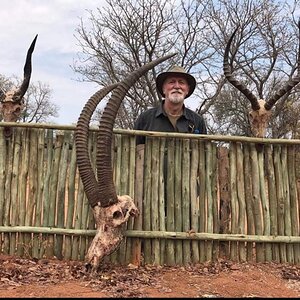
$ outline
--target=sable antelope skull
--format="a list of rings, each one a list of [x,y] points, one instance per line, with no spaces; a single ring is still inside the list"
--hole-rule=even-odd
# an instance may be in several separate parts
[[[26,60],[24,67],[24,76],[23,81],[20,87],[9,91],[6,93],[0,89],[0,110],[2,113],[4,122],[15,122],[19,120],[21,114],[24,107],[24,102],[23,98],[29,86],[31,76],[32,68],[31,58],[33,53],[36,41],[38,35],[36,35],[27,53]]]
[[[238,29],[238,27],[233,33],[229,39],[225,49],[224,55],[223,68],[225,76],[230,83],[246,96],[246,98],[250,101],[252,110],[249,114],[251,123],[252,131],[255,137],[264,137],[267,125],[271,115],[271,110],[277,101],[293,89],[300,81],[300,75],[299,71],[300,65],[300,47],[299,45],[298,61],[297,74],[295,77],[284,83],[283,87],[278,91],[269,99],[265,100],[261,99],[257,99],[249,89],[242,83],[235,78],[232,73],[232,67],[229,62],[228,58],[231,44]],[[300,31],[300,20],[298,26]],[[233,62],[234,57],[233,55],[232,60]]]
[[[172,54],[153,61],[141,67],[133,72],[123,81],[104,88],[94,94],[87,102],[82,111],[78,120],[75,132],[75,140],[78,170],[81,178],[88,201],[92,208],[97,227],[97,233],[90,246],[86,258],[87,265],[92,266],[93,270],[97,269],[103,257],[108,255],[117,249],[123,237],[122,232],[123,226],[128,220],[130,216],[135,216],[138,212],[133,200],[130,196],[126,195],[122,196],[117,196],[115,187],[113,181],[113,175],[111,157],[111,150],[113,127],[116,116],[121,103],[130,87],[146,72],[160,63],[176,54]],[[112,90],[112,95],[107,104],[101,117],[97,139],[97,151],[96,158],[97,180],[93,170],[88,151],[88,130],[91,117],[99,102]]]

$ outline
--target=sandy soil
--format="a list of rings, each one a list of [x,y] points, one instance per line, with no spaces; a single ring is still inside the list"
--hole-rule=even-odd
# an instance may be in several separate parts
[[[158,267],[152,266],[136,267],[132,265],[124,266],[115,266],[103,265],[98,273],[94,274],[87,272],[82,262],[50,260],[34,260],[0,255],[0,298],[23,298],[27,297],[54,298],[98,298],[102,297],[123,298],[136,298],[147,297],[174,298],[178,297],[185,298],[190,297],[194,298],[243,297],[275,297],[284,298],[300,297],[300,266],[294,266],[270,263],[266,264],[256,264],[242,263],[238,264],[228,261],[222,261],[187,267]]]

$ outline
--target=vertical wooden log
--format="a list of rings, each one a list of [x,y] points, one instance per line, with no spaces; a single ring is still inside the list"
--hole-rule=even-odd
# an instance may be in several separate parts
[[[166,187],[165,168],[167,168],[166,163],[165,154],[166,156],[166,139],[161,137],[160,142],[160,150],[159,157],[160,155],[159,176],[159,220],[160,230],[162,231],[166,231],[166,194],[165,196]],[[160,256],[162,266],[164,263],[165,265],[166,257],[165,259],[166,247],[166,241],[165,239],[161,239],[160,244],[161,251]]]
[[[94,217],[93,210],[90,206],[88,216],[88,229],[91,230],[96,230],[95,218]],[[95,236],[90,236],[87,238],[88,242],[86,245],[86,253],[87,253],[94,237]]]
[[[50,227],[56,227],[55,216],[56,218],[57,192],[58,181],[59,171],[59,166],[61,159],[61,155],[63,140],[63,134],[62,136],[60,132],[57,132],[56,136],[56,140],[54,146],[54,151],[52,172],[50,180],[50,187],[49,210],[48,212],[49,216],[48,223]],[[48,240],[48,246],[46,256],[49,257],[53,257],[55,254],[54,249],[56,240],[54,235],[49,235]]]
[[[80,229],[81,225],[82,215],[82,208],[85,195],[83,185],[81,180],[80,179],[78,187],[77,198],[75,201],[76,205],[75,209],[75,213],[74,228],[76,229]],[[80,240],[79,236],[74,236],[73,239],[72,249],[72,253],[71,256],[72,260],[79,260],[80,258],[79,254],[80,254],[79,250],[80,244]]]
[[[45,170],[44,165],[45,137],[45,131],[42,129],[38,129],[37,144],[37,199],[35,213],[35,220],[34,225],[39,228],[42,224],[43,195],[44,183]],[[42,258],[40,249],[42,248],[42,234],[33,234],[33,257]]]
[[[244,168],[244,159],[242,145],[241,143],[237,143],[236,161],[237,181],[237,189],[238,209],[239,207],[238,216],[238,233],[241,234],[245,234],[246,224],[245,222],[246,218],[246,214],[245,191]],[[239,253],[239,261],[243,261],[242,262],[246,261],[246,252],[245,243],[241,242],[240,241],[238,245]]]
[[[191,176],[190,181],[191,205],[191,230],[195,232],[199,232],[199,217],[200,213],[198,187],[198,179],[199,181],[198,172],[199,156],[198,145],[198,141],[192,138],[191,143],[191,168],[190,172]],[[199,263],[200,259],[199,248],[198,241],[192,241],[192,263]]]
[[[19,207],[18,204],[18,195],[20,187],[20,179],[19,175],[20,167],[21,145],[22,129],[18,128],[14,128],[14,140],[13,163],[12,170],[11,187],[10,185],[11,193],[11,205],[10,209],[11,213],[11,219],[10,226],[17,226],[18,224]],[[17,242],[17,233],[10,233],[10,246],[9,255],[15,255]]]
[[[230,215],[230,196],[229,189],[230,191],[229,180],[229,163],[228,148],[221,145],[218,149],[218,161],[219,189],[220,193],[219,197],[220,205],[219,211],[220,225],[219,233],[229,233]],[[219,243],[221,255],[229,258],[229,243],[223,241]]]
[[[90,206],[87,198],[85,194],[84,193],[82,208],[82,215],[81,220],[80,229],[87,229],[88,225],[89,210]],[[79,254],[80,260],[84,260],[87,250],[87,238],[86,236],[82,236],[80,237],[80,241]]]
[[[66,212],[65,209],[66,187],[67,172],[69,163],[69,155],[71,132],[66,130],[64,133],[62,146],[61,155],[59,166],[59,170],[57,188],[57,203],[56,208],[57,222],[56,224],[58,228],[65,228],[65,216]],[[58,259],[63,259],[63,239],[64,239],[63,235],[57,235],[55,247],[54,251],[55,255]]]
[[[296,172],[295,155],[296,157],[295,145],[289,145],[287,149],[288,153],[287,152],[288,163],[287,161],[288,167],[287,165],[288,171],[288,178],[289,182],[288,186],[290,191],[290,202],[291,222],[291,231],[293,236],[299,236],[300,231],[299,228],[299,209],[300,209],[297,204],[297,187]],[[298,244],[294,244],[293,247],[294,259],[293,263],[297,265],[300,261],[300,245]]]
[[[236,154],[237,150],[237,143],[233,142],[231,143],[230,144],[229,157],[230,167],[230,186],[231,208],[231,234],[234,234],[238,233],[238,210],[237,185],[237,172],[236,167],[237,169],[236,162],[237,158]],[[231,242],[230,245],[230,259],[234,261],[238,261],[238,251],[237,242]]]
[[[213,232],[215,233],[219,233],[220,229],[219,216],[219,190],[218,181],[219,183],[218,172],[217,151],[217,143],[213,142],[212,143],[212,175],[211,180],[212,178],[211,184],[213,204]],[[219,257],[219,241],[214,241],[213,244],[213,261],[217,261]]]
[[[6,175],[5,168],[7,156],[6,149],[6,143],[4,133],[4,127],[0,127],[0,154],[1,152],[0,159],[0,226],[4,226],[4,220],[5,200],[5,187]],[[0,233],[0,253],[2,253],[2,245],[4,242],[4,234]]]
[[[274,148],[274,163],[275,177],[276,183],[277,205],[277,210],[278,230],[278,234],[280,235],[284,235],[285,228],[284,227],[284,200],[283,189],[282,166],[280,157],[281,151],[281,146],[279,145],[275,145]],[[282,243],[280,245],[280,261],[281,263],[285,263],[287,262],[286,251],[286,245]]]
[[[250,147],[251,174],[252,178],[252,191],[253,203],[253,207],[255,226],[255,234],[258,235],[262,235],[263,233],[262,213],[261,208],[260,190],[259,173],[258,161],[256,148],[254,144],[251,144]],[[257,243],[255,244],[256,248],[256,261],[259,262],[265,262],[264,247],[263,243]]]
[[[53,130],[48,129],[46,135],[47,149],[45,155],[46,167],[46,171],[44,184],[43,197],[43,223],[42,223],[44,227],[48,227],[49,225],[49,219],[50,197],[50,193],[51,179],[53,167],[52,164],[54,152],[54,134]],[[42,241],[43,246],[41,249],[41,255],[42,257],[45,252],[46,257],[51,250],[49,248],[54,247],[48,243],[49,235],[43,235],[43,243]]]
[[[205,142],[200,140],[199,145],[199,189],[200,187],[199,196],[200,194],[199,201],[200,212],[199,219],[199,231],[202,232],[206,232],[207,226],[207,194],[206,189],[207,191],[206,176],[206,169],[207,167],[205,162],[206,160],[206,155]],[[205,262],[206,260],[206,242],[203,240],[199,242],[200,262]]]
[[[264,152],[259,150],[258,155],[258,165],[259,173],[260,191],[261,205],[263,221],[263,234],[269,236],[270,234],[270,215],[269,200],[267,196],[266,186],[266,182],[264,167],[265,164],[264,159]],[[272,253],[271,244],[269,243],[265,243],[265,260],[267,261],[271,261],[272,259]]]
[[[144,182],[145,186],[144,187],[144,192],[143,213],[144,211],[143,220],[143,226],[144,230],[148,231],[151,230],[151,176],[152,178],[151,171],[151,167],[152,145],[152,139],[147,137],[146,136],[145,151],[145,159]],[[152,244],[150,239],[145,239],[144,242],[144,263],[147,264],[151,264],[152,262]]]
[[[135,192],[134,190],[135,198],[135,203],[137,208],[139,212],[138,216],[134,220],[134,225],[133,230],[143,230],[142,222],[144,214],[143,209],[143,201],[144,179],[144,155],[145,145],[141,144],[136,146],[136,160],[135,183]],[[132,263],[137,266],[140,266],[142,262],[142,257],[141,253],[142,249],[142,239],[138,238],[133,238],[133,246]]]
[[[121,162],[121,168],[120,177],[121,181],[120,182],[121,184],[120,195],[127,194],[128,194],[129,181],[128,181],[130,173],[129,170],[130,165],[129,161],[130,147],[130,143],[128,137],[129,136],[121,136],[121,141],[122,145],[121,152],[121,158],[120,156]]]
[[[37,152],[38,144],[38,129],[31,129],[30,138],[30,148],[29,169],[29,173],[28,198],[26,207],[25,226],[33,226],[34,222],[34,212],[36,208],[37,203],[38,189],[38,169],[37,171],[38,166],[37,161],[38,163],[38,150]],[[26,249],[27,255],[33,256],[33,240],[33,235],[29,234],[24,234],[24,242]],[[39,255],[36,252],[35,255]]]
[[[250,175],[248,174],[251,174],[250,155],[250,144],[245,143],[243,146],[244,162],[244,169],[245,191],[246,212],[247,226],[247,234],[252,235],[256,234],[255,233],[254,217],[253,206],[252,185],[252,179]],[[253,249],[254,251],[253,243],[248,242],[246,247],[247,249],[247,261],[253,261],[254,257],[253,256]]]
[[[135,163],[136,165],[135,156],[135,137],[133,136],[125,136],[126,139],[128,139],[129,146],[128,159],[128,184],[126,194],[130,195],[135,202],[136,203],[134,191],[135,169]],[[127,264],[131,263],[132,259],[133,247],[133,238],[126,238],[126,264]],[[127,229],[129,230],[133,230],[134,226],[134,218],[129,218],[127,225]]]
[[[113,140],[114,144],[112,146],[112,159],[115,163],[113,164],[114,172],[114,177],[115,187],[117,192],[117,196],[122,194],[122,143],[122,137],[120,134],[116,134]],[[121,248],[123,251],[122,245],[124,241],[123,242],[117,250],[112,253],[109,257],[104,258],[104,262],[110,260],[112,264],[116,264],[119,262],[120,258],[120,254]]]
[[[283,186],[284,206],[284,213],[285,235],[289,236],[292,235],[291,216],[290,194],[289,185],[289,177],[287,165],[287,145],[282,145],[281,159],[282,161]],[[292,244],[287,244],[286,248],[287,254],[287,261],[290,263],[294,263],[294,259],[293,246]]]
[[[151,230],[155,231],[159,231],[159,199],[158,195],[159,187],[159,139],[157,138],[152,140],[152,146],[151,169],[152,176],[151,185]],[[160,244],[159,239],[152,239],[152,245],[153,265],[160,265]]]
[[[167,202],[166,209],[167,227],[167,231],[174,231],[175,229],[175,170],[175,139],[171,138],[167,142],[167,177],[166,184],[167,182],[166,196]],[[175,245],[174,241],[170,239],[166,241],[166,261],[167,265],[172,266],[176,264],[175,259]]]
[[[179,232],[183,232],[183,209],[184,203],[182,186],[183,184],[183,177],[184,177],[182,169],[183,150],[182,139],[175,139],[175,147],[174,170],[174,189],[175,193],[174,202],[174,221],[175,231]],[[182,265],[185,254],[183,251],[183,240],[175,240],[175,261],[177,265]]]
[[[190,212],[191,201],[190,190],[190,168],[191,170],[190,161],[190,140],[184,138],[182,141],[183,148],[182,157],[182,209],[183,231],[188,233],[191,229],[191,225],[190,221],[191,217]],[[183,261],[184,265],[190,264],[192,262],[191,255],[191,240],[183,240]]]
[[[6,175],[5,180],[5,191],[4,198],[5,196],[4,211],[4,226],[10,226],[11,221],[10,217],[11,199],[11,187],[10,189],[12,177],[13,159],[13,155],[15,132],[16,131],[12,130],[13,134],[9,138],[5,138],[6,142],[6,162],[5,171]],[[3,236],[4,240],[3,241],[3,253],[5,254],[9,254],[10,244],[10,233],[4,233]]]
[[[211,184],[212,180],[212,145],[210,141],[206,142],[205,146],[206,158],[206,180],[207,204],[207,233],[212,233],[213,231],[213,207],[212,188]],[[206,246],[206,257],[207,261],[212,261],[212,250],[213,242],[211,241],[207,241]]]
[[[115,161],[114,166],[114,179],[117,191],[117,194],[120,195],[121,193],[121,162],[122,148],[122,144],[121,135],[117,134],[114,139],[113,154],[114,154],[113,159]]]
[[[270,234],[276,236],[278,235],[277,212],[277,199],[276,188],[275,175],[273,159],[273,148],[270,144],[265,146],[266,160],[266,173],[268,184],[268,192],[270,207]],[[279,263],[280,261],[279,249],[279,245],[277,243],[273,243],[272,246],[272,260]]]
[[[129,155],[130,145],[129,140],[127,136],[122,136],[121,134],[121,145],[122,143],[121,150],[122,148],[120,160],[121,160],[121,166],[120,175],[121,173],[120,180],[121,178],[120,195],[122,195],[129,194],[128,191],[129,184],[128,186],[129,180],[128,182],[130,172],[129,169],[130,164],[129,163]],[[129,242],[127,238],[122,240],[122,242],[119,247],[118,251],[118,255],[119,261],[122,265],[126,264],[126,250],[128,245],[128,250],[130,253],[131,249],[131,245],[130,240]]]
[[[73,226],[74,212],[75,204],[75,200],[76,186],[78,186],[78,181],[76,181],[76,173],[77,169],[76,158],[76,149],[74,139],[73,137],[72,149],[70,161],[69,171],[68,178],[68,195],[66,222],[66,228],[70,229],[74,228]],[[72,251],[71,252],[72,244],[72,236],[66,235],[65,240],[64,255],[64,259],[68,260],[71,259],[71,255]]]

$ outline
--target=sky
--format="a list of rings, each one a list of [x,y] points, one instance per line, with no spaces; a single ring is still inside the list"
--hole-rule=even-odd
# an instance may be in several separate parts
[[[36,34],[38,35],[34,51],[32,55],[32,68],[31,83],[41,82],[48,85],[52,91],[52,95],[50,101],[54,103],[59,107],[59,118],[54,118],[48,122],[63,125],[70,125],[76,123],[83,107],[87,101],[99,88],[96,83],[81,82],[75,79],[81,76],[74,72],[71,67],[78,54],[81,50],[75,37],[76,31],[80,23],[80,17],[88,25],[89,10],[96,11],[96,7],[100,8],[105,4],[105,0],[1,0],[0,17],[0,73],[6,77],[16,76],[23,79],[23,70],[27,51]]]

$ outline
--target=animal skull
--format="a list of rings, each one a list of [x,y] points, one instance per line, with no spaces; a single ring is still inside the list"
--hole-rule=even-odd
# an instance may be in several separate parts
[[[271,111],[266,109],[264,105],[265,105],[265,101],[260,99],[259,101],[258,99],[258,103],[260,107],[258,110],[253,110],[249,112],[250,122],[251,122],[253,135],[256,137],[263,137],[265,134],[266,129],[271,115]]]
[[[30,46],[28,50],[24,67],[24,78],[20,86],[20,87],[10,90],[5,94],[0,88],[0,112],[2,113],[4,122],[15,122],[19,120],[22,112],[24,108],[24,102],[23,98],[29,86],[31,75],[32,70],[31,57],[34,50],[35,45],[37,37],[36,35]]]
[[[281,89],[274,94],[270,99],[264,100],[258,100],[256,96],[241,82],[236,78],[234,76],[232,72],[232,66],[229,62],[229,55],[231,44],[238,29],[236,28],[229,39],[226,46],[224,53],[223,68],[224,74],[228,81],[236,88],[245,95],[246,98],[250,101],[252,109],[250,113],[250,118],[252,131],[255,137],[264,137],[268,122],[270,118],[271,114],[271,110],[277,101],[293,89],[300,81],[300,47],[299,45],[298,58],[298,62],[297,73],[295,77],[290,79],[283,85]],[[299,20],[298,25],[299,33],[300,31],[300,22]],[[232,62],[233,61],[235,54],[231,58]]]
[[[24,103],[23,99],[20,101],[15,101],[15,99],[14,98],[17,90],[13,89],[4,94],[3,100],[0,103],[0,111],[2,111],[3,119],[6,122],[17,122],[20,118],[22,112],[24,108]]]
[[[129,76],[119,83],[113,84],[102,89],[93,95],[87,102],[82,111],[78,120],[75,132],[75,140],[77,161],[79,173],[83,184],[86,195],[93,210],[97,228],[97,232],[93,240],[86,256],[87,264],[91,266],[93,270],[97,270],[103,257],[110,254],[118,248],[123,236],[122,232],[124,227],[130,216],[136,216],[138,212],[133,200],[129,195],[118,196],[113,182],[113,178],[111,152],[113,127],[117,112],[127,92],[134,83],[144,74],[149,70],[165,60],[173,56],[173,54],[155,60],[147,64],[132,72]],[[96,161],[97,169],[97,180],[93,170],[90,159],[88,149],[88,137],[89,123],[94,112],[100,101],[111,91],[114,91],[103,112],[100,121],[97,143],[97,157]]]
[[[127,195],[122,196],[118,196],[118,202],[108,207],[103,208],[99,205],[95,206],[93,210],[95,221],[96,219],[97,232],[95,237],[92,242],[88,252],[86,256],[86,263],[93,266],[99,266],[100,262],[104,257],[109,255],[117,249],[121,242],[123,238],[122,231],[124,226],[128,220],[130,216],[134,217],[139,213],[131,197]]]

